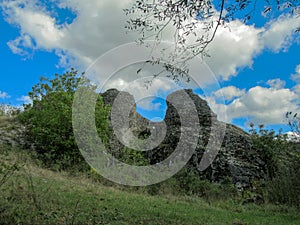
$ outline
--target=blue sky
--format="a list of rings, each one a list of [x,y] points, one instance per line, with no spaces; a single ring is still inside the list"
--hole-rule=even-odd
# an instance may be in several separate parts
[[[19,106],[28,100],[27,95],[33,85],[38,82],[40,76],[53,77],[55,73],[62,73],[72,67],[76,68],[80,71],[85,71],[94,60],[111,49],[136,39],[136,34],[125,34],[124,23],[127,19],[121,9],[130,6],[132,1],[106,0],[92,0],[88,1],[66,0],[41,1],[37,0],[2,0],[0,24],[1,31],[0,40],[0,60],[1,66],[0,103],[8,103]],[[209,48],[212,57],[207,59],[207,63],[217,77],[223,94],[225,98],[225,107],[219,100],[220,92],[211,93],[209,99],[210,105],[217,114],[222,106],[227,108],[227,121],[235,124],[247,130],[247,125],[251,122],[258,124],[265,124],[271,128],[288,130],[283,117],[286,111],[300,111],[299,103],[300,91],[300,35],[293,32],[296,27],[300,25],[300,19],[284,15],[280,17],[265,18],[258,12],[250,23],[244,26],[238,19],[229,24],[230,32],[224,28],[219,30],[215,40]],[[151,119],[163,117],[165,108],[164,100],[154,99],[149,99],[140,105],[139,112]],[[170,93],[172,85],[158,82],[150,94],[155,95],[160,92]],[[130,79],[124,75],[112,81],[110,87],[122,88],[123,83],[128,85]],[[133,95],[141,97],[140,89],[135,87]],[[225,120],[221,114],[219,118]]]

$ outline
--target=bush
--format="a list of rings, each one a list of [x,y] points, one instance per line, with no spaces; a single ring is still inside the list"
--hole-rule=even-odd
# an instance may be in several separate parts
[[[293,153],[289,155],[289,162],[281,162],[279,166],[279,170],[274,178],[266,184],[266,197],[269,202],[275,204],[282,204],[295,207],[300,208],[300,155],[297,153]]]
[[[295,143],[291,143],[286,140],[286,136],[281,134],[275,134],[275,132],[264,129],[263,125],[259,126],[258,132],[253,125],[251,131],[253,144],[259,151],[263,160],[265,161],[268,178],[264,185],[258,185],[256,191],[257,193],[262,194],[265,201],[275,204],[284,204],[284,205],[300,207],[300,155],[299,151],[294,151],[291,147]]]
[[[252,144],[254,145],[255,149],[257,149],[261,159],[266,163],[265,170],[268,179],[271,179],[275,177],[278,170],[279,163],[280,161],[287,151],[288,147],[288,144],[286,140],[286,137],[279,132],[279,134],[275,134],[275,130],[270,130],[270,131],[264,128],[264,125],[260,125],[257,130],[254,126],[253,124],[249,125],[251,126],[250,132],[252,139]]]
[[[60,170],[65,169],[76,168],[80,170],[85,170],[88,168],[76,144],[73,132],[72,121],[72,108],[74,95],[77,87],[82,80],[77,75],[77,71],[72,69],[71,71],[61,75],[56,74],[54,79],[41,78],[39,83],[34,86],[28,96],[32,99],[32,104],[25,106],[25,110],[18,117],[21,122],[25,125],[26,129],[25,135],[26,143],[36,151],[46,166]],[[109,110],[104,106],[100,95],[97,103],[95,116],[97,128],[102,130],[101,134],[105,136],[108,129],[108,119],[107,119]]]
[[[222,183],[218,184],[205,179],[204,180],[200,178],[196,170],[185,167],[179,173],[165,181],[158,184],[155,184],[147,187],[147,192],[152,195],[160,195],[197,196],[202,198],[208,202],[224,200],[239,200],[240,196],[238,191],[230,179],[225,179]]]

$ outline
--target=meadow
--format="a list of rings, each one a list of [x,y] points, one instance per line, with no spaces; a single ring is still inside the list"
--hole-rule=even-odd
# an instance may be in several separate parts
[[[62,171],[58,172],[43,168],[25,151],[21,149],[1,145],[1,165],[2,171],[0,179],[0,224],[162,224],[205,224],[209,225],[216,224],[240,225],[269,224],[295,225],[300,224],[300,211],[291,207],[267,204],[259,205],[250,203],[246,204],[232,200],[216,200],[208,201],[197,196],[152,195],[148,195],[144,190],[132,190],[104,185],[83,173],[74,173]]]

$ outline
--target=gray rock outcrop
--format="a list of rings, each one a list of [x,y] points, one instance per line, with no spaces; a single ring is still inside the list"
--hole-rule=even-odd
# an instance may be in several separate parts
[[[24,143],[23,132],[25,128],[19,122],[18,123],[14,117],[5,116],[1,116],[0,119],[0,145],[5,145],[16,146]]]
[[[199,138],[194,154],[190,159],[187,166],[197,169],[201,178],[216,182],[221,182],[225,179],[230,178],[239,188],[250,186],[252,181],[257,180],[265,179],[265,163],[260,157],[259,150],[254,148],[252,144],[250,135],[234,125],[228,124],[218,121],[215,113],[211,110],[206,101],[202,99],[191,90],[182,90],[173,93],[167,97],[167,111],[164,121],[160,122],[152,122],[137,113],[135,103],[129,114],[129,128],[137,138],[146,138],[165,135],[163,139],[158,146],[145,153],[151,164],[157,163],[165,159],[172,154],[178,143],[184,129],[188,129],[189,124],[181,124],[181,116],[186,117],[191,116],[191,109],[181,97],[187,94],[194,104],[198,118],[197,124],[200,128],[197,134]],[[209,167],[203,171],[201,169],[201,160],[205,152],[209,141],[212,146],[220,144],[217,155]],[[110,143],[110,149],[115,156],[118,156],[118,151],[125,146],[119,140],[112,131]],[[102,94],[104,103],[112,106],[116,97],[121,93],[115,89],[111,89]],[[127,102],[134,102],[134,97],[127,93],[123,93]],[[175,97],[179,103],[176,107],[169,100]],[[165,133],[162,132],[166,129]]]

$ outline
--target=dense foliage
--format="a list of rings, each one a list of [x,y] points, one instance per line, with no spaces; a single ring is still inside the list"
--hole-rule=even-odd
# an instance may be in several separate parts
[[[80,77],[77,76],[77,71],[71,69],[71,71],[61,75],[56,74],[54,79],[41,78],[40,82],[33,87],[29,95],[33,102],[30,104],[25,106],[25,111],[19,115],[19,119],[26,127],[25,139],[38,154],[38,155],[46,165],[50,166],[56,165],[59,169],[63,169],[76,166],[78,167],[85,165],[84,160],[79,151],[75,141],[72,125],[72,107],[74,95],[77,87],[84,77],[80,81]],[[103,105],[102,99],[99,96],[97,103],[95,117],[97,128],[102,131],[100,133],[104,135],[108,133],[108,113],[109,109]]]
[[[252,139],[253,145],[257,148],[266,164],[265,169],[266,169],[267,177],[265,183],[257,186],[255,191],[263,195],[264,200],[276,204],[281,204],[300,207],[300,154],[299,149],[294,148],[295,143],[289,142],[286,135],[280,134],[282,133],[277,134],[272,130],[265,129],[263,125],[260,125],[257,130],[252,124],[250,132],[252,135]]]
[[[263,124],[259,126],[258,130],[257,130],[252,123],[251,126],[250,132],[252,136],[252,142],[254,146],[260,153],[261,157],[266,164],[266,172],[269,179],[273,179],[278,171],[278,165],[279,161],[283,154],[287,153],[287,144],[286,137],[280,133],[276,135],[274,130],[270,131],[264,128]]]

